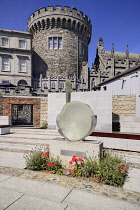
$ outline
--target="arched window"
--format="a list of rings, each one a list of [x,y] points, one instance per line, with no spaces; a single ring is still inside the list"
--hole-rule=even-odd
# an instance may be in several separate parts
[[[55,26],[55,18],[52,18],[52,28],[56,27]]]
[[[91,86],[94,87],[95,87],[96,83],[95,82],[95,78],[93,78],[91,82]]]
[[[55,89],[55,83],[53,81],[51,84],[51,88],[54,89]]]
[[[66,20],[67,19],[63,18],[62,23],[62,27],[65,28],[66,28]]]
[[[57,18],[57,28],[60,28],[61,21],[60,18]]]
[[[71,29],[71,20],[69,18],[67,23],[68,29]]]
[[[50,19],[48,17],[46,23],[47,21],[47,28],[51,27],[50,26]]]
[[[74,20],[72,24],[72,29],[75,30],[76,26],[76,21]]]
[[[18,80],[18,85],[17,85],[19,89],[25,89],[25,86],[28,85],[26,81],[24,80],[20,80],[19,82]]]
[[[60,82],[59,87],[59,89],[63,89],[64,87],[64,83],[62,82]]]
[[[45,27],[45,23],[44,18],[41,23],[42,27],[43,30]]]

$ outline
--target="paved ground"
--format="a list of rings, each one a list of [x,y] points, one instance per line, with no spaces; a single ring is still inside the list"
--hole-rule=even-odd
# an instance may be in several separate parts
[[[76,178],[71,178],[67,176],[61,176],[43,172],[37,172],[25,170],[25,160],[23,157],[26,151],[32,150],[32,148],[45,146],[49,143],[49,139],[55,138],[60,135],[56,131],[40,129],[11,129],[12,134],[6,135],[1,135],[0,138],[0,193],[0,210],[8,209],[9,210],[29,210],[44,209],[51,210],[55,209],[66,210],[114,210],[135,210],[140,209],[140,154],[132,152],[116,152],[120,155],[125,154],[125,158],[130,162],[131,166],[129,172],[129,178],[125,183],[123,188],[117,188],[93,182],[93,181],[84,180]]]

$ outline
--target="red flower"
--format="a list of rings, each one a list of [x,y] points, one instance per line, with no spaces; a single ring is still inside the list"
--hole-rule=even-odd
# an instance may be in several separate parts
[[[68,171],[69,173],[74,172],[78,171],[75,169],[70,170],[70,168]]]
[[[59,163],[55,162],[52,164],[56,165]]]
[[[77,158],[74,158],[77,156],[73,156],[72,158],[72,162],[78,161],[77,160]]]
[[[81,158],[77,158],[77,161],[83,161],[83,159]]]
[[[75,172],[78,170],[74,169],[70,171]]]
[[[69,161],[69,164],[72,164],[72,161]]]
[[[47,163],[47,166],[51,166],[53,164],[51,163]]]
[[[126,172],[126,167],[122,166],[119,165],[118,168],[121,169],[125,172]]]
[[[99,178],[94,178],[94,181],[99,181]]]
[[[49,152],[45,152],[44,155],[47,156],[49,155]]]

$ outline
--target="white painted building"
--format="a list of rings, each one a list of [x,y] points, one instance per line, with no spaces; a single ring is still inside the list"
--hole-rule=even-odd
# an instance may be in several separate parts
[[[103,82],[99,85],[101,89],[101,91],[105,90],[110,91],[112,91],[112,95],[130,95],[135,94],[136,96],[136,117],[140,117],[140,65],[138,65],[124,72],[119,74],[112,78],[107,80],[108,81]]]
[[[103,82],[99,85],[101,88],[101,90],[107,90],[112,91],[112,94],[115,95],[126,95],[135,94],[140,95],[140,65],[138,65],[122,73],[121,73],[114,77]]]

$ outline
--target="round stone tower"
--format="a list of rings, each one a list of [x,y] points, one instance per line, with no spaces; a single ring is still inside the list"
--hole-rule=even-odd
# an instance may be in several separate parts
[[[41,73],[45,77],[57,77],[57,76],[61,77],[76,76],[76,78],[80,78],[81,76],[86,75],[84,71],[83,64],[88,63],[88,44],[90,43],[91,37],[92,26],[91,22],[86,15],[78,11],[74,6],[71,11],[70,8],[66,6],[62,10],[61,6],[56,6],[56,8],[50,6],[47,8],[41,8],[33,13],[28,20],[28,30],[32,35],[33,60],[33,77],[38,79]]]

